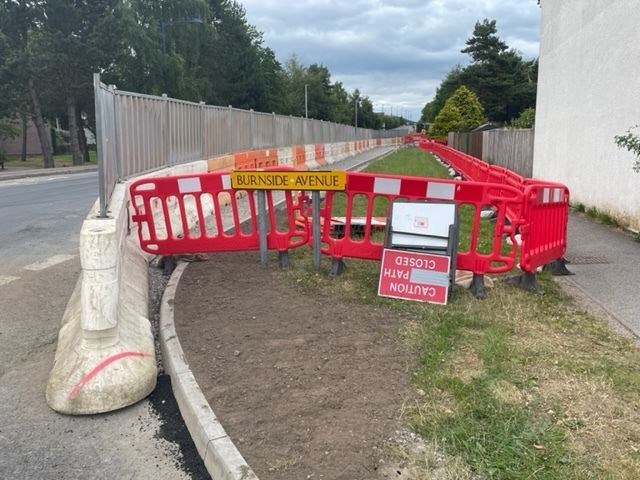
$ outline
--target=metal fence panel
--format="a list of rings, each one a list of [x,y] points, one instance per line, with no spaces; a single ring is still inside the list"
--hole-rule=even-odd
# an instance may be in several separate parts
[[[204,139],[203,158],[206,158],[231,152],[231,133],[230,117],[228,114],[228,109],[223,107],[204,107],[202,111],[204,125],[203,130]]]
[[[105,216],[107,204],[118,180],[155,169],[233,152],[258,148],[284,147],[294,145],[351,141],[358,139],[385,138],[404,135],[404,130],[376,131],[317,120],[235,109],[231,107],[211,106],[168,98],[121,91],[103,84],[96,73],[94,80],[98,158],[99,163],[101,215]]]

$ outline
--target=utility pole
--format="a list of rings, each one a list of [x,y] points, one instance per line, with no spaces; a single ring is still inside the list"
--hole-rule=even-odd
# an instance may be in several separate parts
[[[305,118],[308,118],[308,84],[305,84],[304,86],[305,98]]]
[[[358,125],[358,99],[354,97],[355,118],[355,126],[357,129]]]

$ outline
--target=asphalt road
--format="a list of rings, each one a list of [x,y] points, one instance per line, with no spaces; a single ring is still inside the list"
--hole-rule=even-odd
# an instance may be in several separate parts
[[[187,452],[175,435],[182,427],[166,379],[151,399],[114,413],[84,417],[61,416],[46,405],[44,391],[54,356],[59,324],[80,271],[77,253],[79,232],[84,217],[97,197],[97,173],[89,173],[0,181],[0,478],[5,479],[171,479],[206,478],[198,464],[193,468],[193,452]]]
[[[0,268],[0,274],[8,275],[17,273],[23,267],[35,261],[47,259],[54,255],[77,254],[79,231],[83,220],[98,195],[97,173],[90,173],[30,178],[0,182],[0,257],[2,261]]]

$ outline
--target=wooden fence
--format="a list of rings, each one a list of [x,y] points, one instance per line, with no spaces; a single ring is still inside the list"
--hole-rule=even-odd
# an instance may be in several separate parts
[[[500,165],[526,177],[531,177],[532,173],[533,159],[534,129],[497,129],[480,132],[451,132],[448,136],[448,145],[492,164]]]

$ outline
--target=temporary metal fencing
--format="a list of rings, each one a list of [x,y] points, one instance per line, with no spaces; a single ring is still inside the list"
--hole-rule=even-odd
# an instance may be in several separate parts
[[[317,120],[243,110],[230,107],[213,106],[174,99],[164,96],[154,96],[122,91],[102,83],[98,74],[94,74],[94,83],[101,215],[106,216],[107,205],[114,187],[119,180],[141,173],[169,166],[245,150],[298,145],[305,145],[402,136],[404,132],[386,130],[378,131]]]

